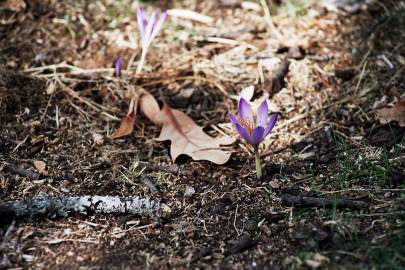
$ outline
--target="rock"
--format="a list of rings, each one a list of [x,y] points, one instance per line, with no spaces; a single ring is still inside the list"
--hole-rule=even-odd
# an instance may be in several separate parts
[[[184,197],[192,197],[195,193],[195,189],[191,186],[186,186],[185,192],[184,193]]]

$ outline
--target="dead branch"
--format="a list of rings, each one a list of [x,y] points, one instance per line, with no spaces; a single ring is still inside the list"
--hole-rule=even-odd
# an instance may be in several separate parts
[[[4,166],[4,170],[6,170],[12,173],[17,174],[23,177],[26,177],[30,179],[35,180],[39,179],[40,175],[39,173],[29,170],[19,167],[13,164],[7,164]]]
[[[231,245],[225,252],[225,256],[227,256],[239,253],[244,251],[253,247],[258,243],[258,239],[257,238],[253,238],[250,234],[245,234],[238,238],[232,241]]]
[[[44,215],[54,218],[59,217],[65,217],[73,213],[77,213],[86,215],[92,213],[115,214],[133,214],[158,219],[161,215],[161,205],[158,199],[134,197],[96,196],[51,197],[47,196],[41,197],[36,197],[19,201],[13,201],[0,204],[0,219],[21,218],[31,218]]]
[[[311,207],[319,207],[332,208],[335,204],[336,208],[339,208],[362,209],[367,208],[368,204],[364,201],[345,199],[323,198],[312,197],[304,196],[299,196],[287,194],[283,194],[281,197],[281,202],[283,206],[288,206]]]

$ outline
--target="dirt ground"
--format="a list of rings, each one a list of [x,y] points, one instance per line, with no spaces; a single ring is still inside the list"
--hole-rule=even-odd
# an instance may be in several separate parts
[[[15,220],[0,217],[0,269],[405,269],[405,167],[404,128],[394,121],[382,124],[377,110],[391,107],[405,97],[405,1],[380,1],[348,10],[327,8],[319,1],[272,1],[273,29],[258,3],[249,8],[240,1],[168,1],[144,2],[146,6],[162,9],[186,8],[214,18],[211,24],[170,17],[149,52],[143,73],[135,79],[134,73],[140,48],[130,40],[138,40],[134,2],[130,1],[0,1],[0,203],[40,196],[99,195],[157,197],[172,210],[168,216],[158,220],[132,215],[74,215],[64,218],[41,217]],[[206,161],[194,161],[185,155],[172,162],[170,155],[170,143],[155,141],[160,129],[140,113],[133,134],[116,140],[111,138],[128,106],[127,93],[140,86],[158,98],[163,92],[171,106],[185,112],[210,135],[234,134],[226,113],[237,111],[237,97],[242,89],[251,85],[255,86],[254,98],[268,97],[272,110],[281,113],[276,129],[264,143],[261,150],[265,176],[256,180],[252,150],[240,140],[226,149],[233,151],[231,158],[225,165],[216,165]],[[286,206],[282,201],[284,195],[298,195],[322,198],[360,200],[368,205],[360,210],[331,207]],[[113,77],[112,62],[117,55],[121,56],[125,68],[134,59],[121,78]],[[33,161],[44,161],[48,173],[37,174]],[[284,72],[280,68],[286,58],[289,64]]]

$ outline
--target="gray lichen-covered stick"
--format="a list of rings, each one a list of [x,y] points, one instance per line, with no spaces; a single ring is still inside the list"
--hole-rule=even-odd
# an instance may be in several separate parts
[[[53,197],[45,196],[43,197],[36,197],[24,200],[0,203],[0,220],[6,217],[11,218],[31,218],[36,216],[45,215],[53,218],[60,217],[65,217],[72,213],[87,214],[91,213],[118,214],[133,214],[152,218],[156,220],[160,218],[162,214],[162,206],[158,199],[135,197],[96,196],[83,196],[61,197]]]

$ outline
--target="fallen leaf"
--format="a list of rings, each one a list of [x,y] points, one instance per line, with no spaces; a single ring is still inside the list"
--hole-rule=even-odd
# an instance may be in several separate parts
[[[156,125],[160,125],[160,115],[159,117],[160,112],[160,108],[158,103],[154,97],[149,93],[145,91],[145,92],[142,93],[140,101],[140,107],[142,111],[149,120]]]
[[[112,138],[118,138],[131,134],[134,128],[137,113],[138,97],[136,96],[132,96],[130,104],[128,114],[124,117],[123,117],[121,121],[120,126],[112,135]]]
[[[35,160],[33,163],[36,170],[41,174],[45,176],[48,176],[49,174],[47,170],[46,169],[46,163],[43,161],[39,160]]]
[[[170,152],[174,162],[179,155],[184,154],[189,156],[196,160],[207,160],[217,164],[224,164],[229,160],[231,153],[220,149],[220,145],[224,145],[233,143],[235,139],[231,137],[213,138],[203,132],[202,127],[198,126],[191,118],[181,111],[171,108],[165,103],[160,114],[160,121],[162,125],[162,129],[160,135],[156,140],[161,141],[169,140],[172,142]]]
[[[12,11],[19,12],[26,8],[26,3],[22,0],[8,0],[7,3],[7,7]]]
[[[46,94],[48,95],[52,95],[55,91],[56,87],[54,82],[50,82],[47,87],[46,90]]]
[[[380,122],[380,123],[385,124],[390,122],[393,121],[397,122],[401,127],[405,127],[405,100],[401,100],[396,103],[394,107],[390,108],[383,108],[377,111],[377,115]]]

